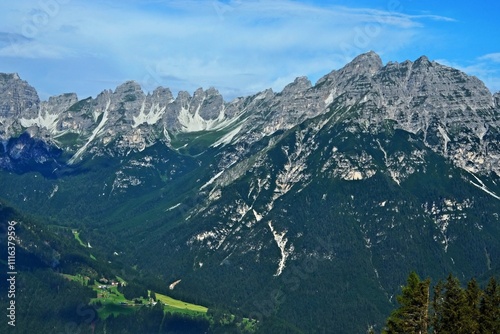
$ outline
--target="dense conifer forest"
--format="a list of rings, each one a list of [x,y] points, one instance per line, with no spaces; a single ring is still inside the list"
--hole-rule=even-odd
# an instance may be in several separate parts
[[[413,272],[408,276],[407,285],[402,287],[401,294],[396,297],[399,307],[392,312],[387,321],[382,333],[387,334],[420,334],[424,333],[447,334],[491,334],[500,333],[500,287],[495,277],[491,277],[483,289],[476,280],[471,279],[464,288],[459,279],[451,274],[444,280],[438,281],[431,290],[431,279],[422,280]]]

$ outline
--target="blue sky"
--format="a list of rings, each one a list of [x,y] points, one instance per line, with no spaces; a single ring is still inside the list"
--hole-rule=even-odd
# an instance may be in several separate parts
[[[125,80],[135,80],[148,92],[159,86],[169,87],[175,94],[181,89],[192,93],[197,87],[216,87],[227,100],[271,88],[278,92],[297,76],[308,76],[313,83],[323,75],[344,65],[358,54],[374,49],[385,62],[413,60],[424,54],[431,59],[460,69],[483,80],[493,93],[500,90],[500,20],[496,17],[500,11],[500,1],[480,1],[374,0],[368,1],[272,0],[143,0],[100,1],[90,0],[24,0],[18,1],[3,1],[0,5],[0,72],[16,72],[37,89],[42,99],[67,92],[76,92],[80,98],[95,96],[104,89],[113,89]]]

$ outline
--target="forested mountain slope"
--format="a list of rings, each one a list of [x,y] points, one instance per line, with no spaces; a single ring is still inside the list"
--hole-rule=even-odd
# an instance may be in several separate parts
[[[383,64],[377,54],[370,52],[356,57],[351,63],[322,77],[314,86],[307,78],[298,78],[279,93],[270,90],[226,102],[215,89],[180,92],[176,98],[164,87],[146,95],[136,83],[129,82],[92,98],[79,100],[76,94],[66,94],[40,102],[35,89],[15,75],[0,75],[0,179],[2,200],[19,210],[37,217],[46,224],[78,229],[82,239],[112,262],[117,261],[145,275],[164,281],[166,286],[181,279],[171,294],[200,304],[221,306],[240,316],[257,319],[261,329],[277,327],[306,332],[360,333],[373,325],[381,327],[393,306],[400,286],[412,269],[423,277],[440,278],[451,272],[463,280],[497,271],[500,265],[500,111],[497,98],[476,78],[422,57],[413,62]]]

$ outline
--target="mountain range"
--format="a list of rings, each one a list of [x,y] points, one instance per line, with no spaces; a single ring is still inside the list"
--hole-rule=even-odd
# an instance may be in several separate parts
[[[169,89],[160,87],[147,94],[132,80],[92,98],[80,99],[72,92],[40,101],[36,90],[16,74],[0,74],[0,183],[3,188],[0,201],[43,222],[48,229],[62,226],[80,230],[81,238],[110,262],[117,262],[164,281],[166,286],[178,281],[172,294],[211,306],[224,307],[241,316],[255,319],[264,327],[278,324],[290,332],[356,333],[380,327],[395,302],[394,297],[411,269],[434,279],[450,273],[466,279],[498,273],[500,263],[500,92],[493,95],[479,79],[423,57],[413,61],[383,63],[377,54],[369,51],[313,83],[301,76],[278,93],[270,90],[226,102],[215,88],[178,93],[176,98]]]

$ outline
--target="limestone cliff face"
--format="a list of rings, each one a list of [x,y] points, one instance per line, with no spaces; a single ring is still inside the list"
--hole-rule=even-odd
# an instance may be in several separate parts
[[[361,304],[365,321],[348,321],[354,324],[382,324],[407,273],[414,269],[435,280],[450,272],[462,277],[484,277],[500,267],[500,162],[500,93],[492,95],[480,80],[422,57],[414,61],[383,64],[379,56],[370,51],[313,83],[300,76],[278,93],[268,90],[228,102],[213,88],[175,94],[162,86],[148,93],[132,80],[92,98],[80,99],[74,94],[64,94],[40,102],[35,89],[14,74],[0,74],[0,155],[1,199],[51,223],[59,220],[63,226],[83,226],[93,246],[146,274],[182,280],[181,293],[239,310],[246,303],[249,312],[280,290],[286,294],[283,304],[270,307],[272,317],[291,316],[285,319],[309,332],[311,328],[336,328],[346,323],[342,314],[358,315]],[[343,311],[318,314],[314,302]],[[220,294],[220,289],[205,289],[215,280],[230,293]],[[304,314],[314,326],[309,328],[292,315]],[[359,327],[345,332],[356,333],[367,330]]]
[[[481,81],[455,69],[429,61],[425,55],[414,62],[392,63],[382,66],[380,58],[371,52],[358,57],[340,71],[334,71],[320,80],[317,85],[329,86],[334,98],[341,99],[340,103],[345,106],[356,106],[357,116],[354,120],[367,128],[382,124],[386,120],[395,120],[395,127],[416,134],[421,134],[425,143],[435,151],[455,161],[457,165],[474,172],[492,170],[499,172],[500,151],[497,144],[500,122],[498,105],[493,96]]]
[[[40,139],[74,153],[73,163],[87,154],[105,154],[117,149],[115,153],[122,154],[131,150],[141,150],[160,141],[169,145],[172,135],[212,130],[215,146],[239,143],[252,143],[281,130],[287,130],[306,120],[332,110],[345,110],[339,121],[358,124],[363,131],[376,132],[389,121],[397,128],[419,135],[427,146],[469,171],[486,173],[492,170],[500,175],[500,94],[492,95],[481,81],[460,71],[434,62],[423,56],[413,62],[383,64],[377,53],[369,52],[357,57],[347,65],[324,76],[314,86],[306,77],[299,77],[278,93],[269,90],[247,97],[238,98],[227,103],[215,88],[196,90],[192,96],[187,92],[179,92],[175,99],[169,89],[160,87],[147,95],[136,82],[130,81],[118,86],[115,91],[105,90],[95,98],[79,100],[75,94],[65,94],[40,102],[36,90],[14,74],[0,74],[0,137],[4,142],[30,128],[37,128],[36,135]],[[70,145],[60,138],[72,133],[79,138]]]
[[[17,74],[0,74],[0,138],[5,139],[15,134],[18,134],[21,129],[18,124],[17,120],[24,115],[35,114],[40,107],[40,100],[36,91],[36,90],[25,81],[21,80]]]

